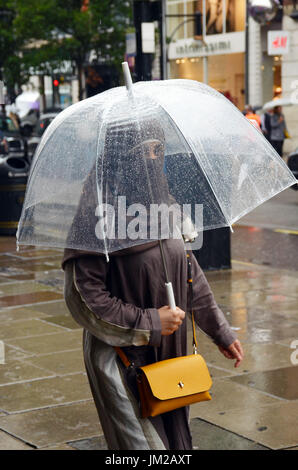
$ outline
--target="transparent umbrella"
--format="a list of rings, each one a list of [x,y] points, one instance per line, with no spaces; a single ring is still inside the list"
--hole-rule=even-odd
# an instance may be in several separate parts
[[[274,100],[268,102],[263,105],[263,110],[266,111],[270,109],[272,109],[277,106],[291,106],[295,104],[298,104],[290,97],[286,97],[288,98],[278,98]]]
[[[192,80],[174,80],[132,83],[127,77],[127,87],[117,87],[70,106],[58,115],[44,133],[33,160],[17,236],[17,244],[25,244],[78,249],[108,254],[114,251],[159,239],[181,236],[187,222],[191,221],[196,232],[231,225],[242,216],[273,196],[296,182],[286,165],[268,142],[230,101],[210,87]]]

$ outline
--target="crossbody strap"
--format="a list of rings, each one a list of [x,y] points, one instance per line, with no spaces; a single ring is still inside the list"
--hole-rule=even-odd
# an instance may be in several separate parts
[[[187,254],[187,281],[189,288],[189,308],[191,312],[192,319],[193,339],[193,354],[197,354],[198,349],[196,336],[194,316],[193,307],[193,289],[192,270],[191,255],[188,251]],[[125,367],[134,367],[134,364],[130,362],[126,355],[120,347],[114,347],[115,351],[116,351]]]
[[[198,348],[196,336],[195,325],[194,317],[193,304],[193,286],[192,271],[192,267],[191,256],[192,258],[191,252],[187,252],[187,256],[188,274],[187,278],[188,277],[187,281],[189,286],[189,307],[191,314],[192,320],[193,340],[193,353],[196,354],[198,353]]]

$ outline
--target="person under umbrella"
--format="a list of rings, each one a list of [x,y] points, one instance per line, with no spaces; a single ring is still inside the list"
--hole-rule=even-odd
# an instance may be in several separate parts
[[[164,255],[167,261],[168,274],[173,284],[177,308],[170,309],[164,285],[164,272],[158,240],[144,241],[133,247],[111,252],[109,263],[103,254],[76,250],[65,249],[62,267],[65,271],[65,300],[74,319],[84,328],[83,339],[84,360],[91,390],[108,448],[113,450],[192,449],[192,440],[189,425],[189,408],[185,407],[153,418],[140,418],[135,372],[124,367],[113,347],[121,347],[128,358],[136,367],[187,354],[187,340],[186,313],[188,309],[187,261],[183,240],[171,238],[163,241]],[[148,207],[147,188],[155,195],[154,202],[172,201],[164,175],[164,131],[154,119],[149,119],[141,128],[137,122],[116,130],[111,126],[108,132],[107,143],[102,161],[98,164],[97,172],[112,176],[117,171],[118,178],[104,178],[109,182],[102,192],[104,197],[103,203],[115,203],[115,195],[128,194],[127,205],[138,203]],[[193,309],[196,323],[214,342],[225,357],[236,360],[235,367],[239,366],[243,358],[242,347],[217,304],[207,281],[195,258],[191,255],[193,286]],[[69,237],[81,230],[93,230],[97,220],[95,216],[97,203],[96,172],[95,167],[86,180],[77,215],[74,220]],[[123,153],[120,146],[115,147],[115,141],[122,143]]]
[[[283,153],[283,145],[285,137],[286,126],[285,119],[284,115],[282,114],[282,110],[281,106],[276,106],[273,110],[273,114],[271,115],[270,120],[271,130],[270,141],[272,145],[279,155],[282,157]]]

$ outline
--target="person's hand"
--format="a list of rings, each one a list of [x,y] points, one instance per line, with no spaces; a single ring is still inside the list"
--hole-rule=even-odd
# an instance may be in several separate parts
[[[170,335],[175,332],[179,328],[182,323],[182,322],[185,317],[185,312],[183,311],[178,307],[176,307],[176,310],[172,310],[169,306],[164,306],[159,309],[158,310],[160,316],[161,326],[161,335],[165,336]]]
[[[280,123],[284,121],[284,117],[282,116],[281,115],[279,121]]]
[[[234,367],[238,367],[241,363],[244,357],[243,349],[239,340],[235,340],[229,347],[225,348],[221,346],[218,346],[218,347],[220,351],[226,358],[231,359],[236,359],[236,361]]]

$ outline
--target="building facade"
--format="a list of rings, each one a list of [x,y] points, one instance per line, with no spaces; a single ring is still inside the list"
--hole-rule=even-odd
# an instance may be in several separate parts
[[[291,138],[286,140],[284,150],[288,153],[298,148],[298,20],[290,17],[295,9],[294,2],[284,0],[282,9],[270,23],[261,25],[251,17],[247,17],[247,0],[167,0],[167,30],[168,44],[167,48],[168,78],[186,78],[204,82],[221,92],[242,111],[246,103],[261,109],[266,102],[278,97],[291,98],[295,104],[283,108],[289,132]],[[197,10],[202,13],[202,30],[204,41],[195,38],[194,21],[189,15],[193,15]]]
[[[291,99],[293,105],[288,107],[284,107],[283,110],[288,128],[291,138],[286,140],[285,145],[285,151],[288,153],[298,149],[298,14],[294,20],[291,16],[293,13],[293,7],[290,5],[284,7],[282,30],[288,32],[289,38],[289,49],[288,54],[283,55],[281,76],[282,80],[282,93],[283,97]]]
[[[194,22],[189,16],[184,23],[182,17],[169,16],[167,20],[167,35],[170,41],[168,48],[168,78],[183,78],[192,79],[204,82],[223,93],[241,110],[245,104],[245,32],[246,4],[245,0],[201,0],[197,1],[181,0],[167,0],[167,15],[190,15],[199,10],[202,14],[202,29],[204,41],[199,40],[194,38]]]

